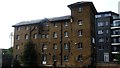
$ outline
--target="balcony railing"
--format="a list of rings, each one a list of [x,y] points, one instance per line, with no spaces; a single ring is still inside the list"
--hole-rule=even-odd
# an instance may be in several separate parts
[[[111,37],[119,37],[120,35],[120,34],[118,35],[111,35]]]
[[[119,54],[119,52],[117,50],[116,52],[112,52],[112,54]]]
[[[115,29],[120,28],[120,26],[112,26],[111,29]]]
[[[113,43],[110,45],[120,45],[120,43]]]

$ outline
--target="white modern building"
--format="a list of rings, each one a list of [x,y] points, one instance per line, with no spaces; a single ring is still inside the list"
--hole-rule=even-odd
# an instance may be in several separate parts
[[[118,3],[118,12],[120,16],[120,0]]]
[[[2,67],[2,49],[0,49],[0,68]]]

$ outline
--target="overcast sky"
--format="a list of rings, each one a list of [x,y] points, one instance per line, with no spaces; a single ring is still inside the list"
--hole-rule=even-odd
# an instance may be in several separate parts
[[[41,19],[47,17],[45,18],[56,17],[61,16],[70,15],[70,9],[66,6],[68,5],[76,2],[83,1],[87,1],[85,0],[0,0],[0,33],[1,31],[0,36],[0,48],[9,48],[11,46],[11,42],[9,41],[11,41],[10,36],[9,38],[11,32],[14,32],[14,28],[12,27],[11,26],[22,21],[25,21],[37,19]],[[94,5],[98,12],[108,11],[112,11],[118,13],[118,1],[120,0],[86,0],[88,1],[92,1]]]

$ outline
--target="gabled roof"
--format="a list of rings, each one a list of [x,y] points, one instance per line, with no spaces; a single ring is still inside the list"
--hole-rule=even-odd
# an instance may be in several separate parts
[[[69,15],[65,16],[57,17],[49,18],[39,19],[37,20],[25,21],[20,22],[12,26],[13,27],[21,26],[25,25],[29,25],[34,24],[42,23],[42,22],[47,20],[51,22],[56,21],[61,21],[71,19],[71,16]]]

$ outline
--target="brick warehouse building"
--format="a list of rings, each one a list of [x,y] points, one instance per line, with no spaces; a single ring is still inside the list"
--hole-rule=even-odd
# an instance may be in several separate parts
[[[94,61],[95,57],[94,51],[95,41],[95,15],[97,12],[92,2],[78,2],[67,6],[71,9],[71,15],[59,17],[40,19],[41,20],[24,21],[13,25],[14,29],[14,40],[13,55],[14,59],[20,60],[20,57],[23,53],[23,51],[25,43],[29,41],[30,38],[37,46],[36,47],[36,48],[38,56],[38,63],[41,65],[53,65],[55,61],[56,62],[56,66],[60,66],[64,67],[66,66],[75,67],[79,67],[91,65]]]

